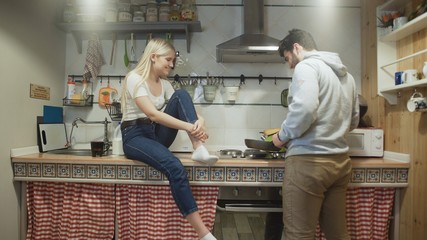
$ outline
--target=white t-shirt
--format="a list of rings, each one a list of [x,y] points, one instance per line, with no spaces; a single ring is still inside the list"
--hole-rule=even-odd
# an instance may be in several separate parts
[[[133,120],[139,118],[147,117],[147,115],[141,111],[135,102],[135,98],[143,96],[148,96],[154,105],[158,110],[163,110],[166,102],[171,97],[174,92],[174,90],[171,84],[168,80],[161,79],[162,90],[160,96],[155,96],[151,93],[147,84],[145,81],[137,87],[141,80],[141,75],[138,74],[132,71],[128,77],[126,81],[127,86],[126,91],[126,104],[124,118],[121,120],[124,121]],[[136,86],[137,88],[135,92]]]

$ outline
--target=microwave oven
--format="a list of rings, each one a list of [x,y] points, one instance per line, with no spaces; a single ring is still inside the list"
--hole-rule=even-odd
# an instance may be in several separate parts
[[[346,136],[347,142],[349,146],[349,155],[355,157],[383,157],[384,153],[384,134],[383,129],[373,128],[357,128],[349,132]]]

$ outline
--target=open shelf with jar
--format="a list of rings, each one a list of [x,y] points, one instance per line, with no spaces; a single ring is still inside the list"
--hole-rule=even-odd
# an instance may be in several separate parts
[[[192,32],[202,32],[200,21],[170,21],[168,22],[95,22],[57,23],[57,27],[63,31],[72,34],[76,43],[78,52],[82,54],[82,41],[85,39],[90,39],[91,35],[94,33],[98,34],[99,38],[108,40],[113,38],[115,35],[117,40],[123,40],[128,38],[132,32],[137,39],[146,39],[148,34],[150,33],[154,35],[161,34],[172,33],[174,39],[185,39],[187,43],[187,52],[190,52],[190,40]]]
[[[92,107],[93,105],[94,96],[92,91],[93,87],[93,83],[89,81],[89,82],[84,80],[78,79],[71,75],[69,75],[67,85],[67,93],[65,97],[63,99],[63,106],[82,107]]]
[[[397,70],[396,64],[427,53],[427,49],[422,50],[398,59],[397,60],[396,42],[410,35],[426,28],[427,28],[427,13],[424,13],[395,30],[382,36],[379,36],[379,29],[377,29],[378,40],[377,41],[377,54],[378,74],[377,78],[378,86],[378,94],[384,97],[390,105],[396,105],[400,91],[413,88],[422,87],[427,87],[427,80],[425,79],[420,80],[410,83],[406,83],[399,85],[395,85],[394,74]],[[377,8],[377,16],[381,16],[383,12],[398,10],[405,7],[406,1],[402,0],[390,0]]]

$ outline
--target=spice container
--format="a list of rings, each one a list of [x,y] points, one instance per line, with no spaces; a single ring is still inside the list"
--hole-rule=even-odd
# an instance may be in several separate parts
[[[169,21],[170,7],[169,3],[167,2],[161,2],[159,8],[159,21]]]
[[[133,18],[133,22],[143,22],[145,21],[144,17],[143,12],[139,11],[135,11],[134,14]]]
[[[149,22],[154,22],[158,21],[158,14],[157,3],[155,1],[151,1],[147,3],[146,10],[146,21]]]
[[[116,7],[115,4],[111,4],[106,8],[105,15],[105,21],[108,22],[117,22],[117,20],[118,12]]]
[[[169,21],[180,21],[181,17],[180,10],[179,6],[177,4],[173,4],[171,7],[171,9],[169,15]]]
[[[181,20],[184,21],[193,21],[193,8],[191,0],[188,0],[184,1],[181,7]]]
[[[76,15],[75,10],[73,6],[71,1],[69,0],[68,0],[64,9],[63,14],[63,21],[67,23],[75,22],[76,20]]]
[[[122,11],[118,13],[118,21],[121,22],[131,22],[132,20],[132,14],[129,12]]]

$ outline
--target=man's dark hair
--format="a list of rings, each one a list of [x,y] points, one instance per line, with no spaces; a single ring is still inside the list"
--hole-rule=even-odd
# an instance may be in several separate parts
[[[317,49],[316,43],[310,33],[307,32],[303,30],[297,29],[293,29],[288,32],[290,33],[284,38],[284,39],[279,42],[279,46],[278,51],[280,56],[283,57],[284,55],[284,51],[292,51],[294,43],[298,43],[300,45],[305,49],[309,51]]]

